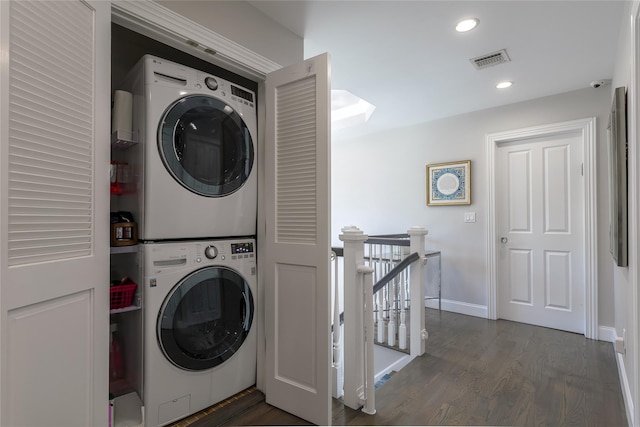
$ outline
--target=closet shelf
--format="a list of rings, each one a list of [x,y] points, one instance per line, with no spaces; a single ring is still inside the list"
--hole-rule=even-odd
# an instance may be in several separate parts
[[[128,131],[122,130],[117,130],[112,133],[111,140],[111,145],[113,149],[120,150],[125,150],[129,148],[138,143],[138,136],[137,132]]]
[[[114,314],[127,312],[139,310],[142,308],[141,305],[134,305],[136,304],[126,307],[117,309],[110,309],[110,314]]]
[[[121,246],[115,247],[117,246],[112,246],[110,249],[111,254],[120,254],[131,253],[135,253],[139,251],[139,247],[136,243],[136,245]]]

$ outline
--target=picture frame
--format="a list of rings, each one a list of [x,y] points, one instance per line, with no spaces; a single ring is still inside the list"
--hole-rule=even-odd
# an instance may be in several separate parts
[[[452,162],[432,164],[426,165],[427,185],[427,206],[463,205],[471,205],[471,160],[465,160]]]
[[[608,123],[607,132],[609,148],[609,184],[610,252],[617,266],[624,267],[628,266],[628,169],[627,159],[628,151],[626,114],[626,87],[617,87],[614,92],[614,97]]]

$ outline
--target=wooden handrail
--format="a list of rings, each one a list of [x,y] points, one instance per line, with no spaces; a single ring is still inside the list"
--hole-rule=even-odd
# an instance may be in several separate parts
[[[392,269],[375,284],[373,290],[374,295],[383,288],[386,284],[392,280],[397,276],[405,269],[416,261],[420,259],[419,253],[415,252],[406,257]]]

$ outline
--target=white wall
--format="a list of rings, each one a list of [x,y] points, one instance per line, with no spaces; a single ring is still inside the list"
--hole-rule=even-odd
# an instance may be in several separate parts
[[[280,25],[246,2],[242,1],[156,1],[161,5],[208,28],[229,39],[283,66],[291,65],[300,61],[303,56],[303,39]]]
[[[332,145],[332,242],[339,247],[340,228],[346,225],[356,225],[368,234],[399,233],[414,225],[424,226],[429,230],[427,248],[442,250],[442,277],[443,299],[485,307],[488,303],[488,286],[486,282],[487,202],[485,135],[491,133],[596,116],[598,133],[597,164],[599,180],[598,218],[599,226],[598,242],[599,324],[613,326],[614,320],[611,259],[608,250],[608,218],[606,129],[611,96],[610,87],[598,89],[589,88],[526,102],[476,112],[350,140],[335,141]],[[471,178],[472,202],[471,206],[426,206],[426,164],[471,159]],[[463,223],[463,213],[475,211],[477,223]]]
[[[614,295],[614,307],[615,329],[617,337],[626,336],[626,351],[621,357],[621,362],[619,366],[623,380],[626,378],[629,388],[625,390],[625,385],[623,381],[623,391],[626,399],[632,403],[637,415],[638,396],[636,396],[639,380],[636,373],[637,344],[635,341],[638,333],[637,326],[633,320],[634,312],[637,308],[633,300],[633,292],[631,287],[639,285],[631,282],[630,268],[626,267],[617,267],[611,259],[610,261],[613,271],[612,275]],[[629,89],[631,82],[631,66],[633,51],[631,43],[631,2],[621,22],[621,31],[618,46],[611,89],[610,101],[613,97],[613,87],[625,86]],[[629,239],[629,258],[638,256],[638,248],[633,246],[634,240]],[[637,192],[639,182],[629,182],[629,194],[630,200]],[[638,212],[630,211],[628,217],[631,224],[638,221]],[[628,114],[628,125],[637,118]],[[628,91],[628,104],[634,95]],[[635,147],[637,151],[637,141],[629,141]],[[634,425],[640,425],[640,420],[634,419]],[[630,161],[629,166],[633,167],[634,163]],[[628,412],[631,405],[628,404]],[[631,149],[630,154],[635,151]],[[630,231],[634,230],[630,226]]]

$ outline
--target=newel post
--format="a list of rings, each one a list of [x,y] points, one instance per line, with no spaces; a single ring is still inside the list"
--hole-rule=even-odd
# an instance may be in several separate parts
[[[426,337],[425,322],[425,313],[424,294],[425,272],[424,274],[425,236],[429,233],[425,228],[414,226],[407,231],[410,237],[410,252],[413,253],[417,252],[422,259],[418,261],[411,267],[410,274],[410,293],[411,297],[410,310],[410,355],[414,357],[423,355],[425,351],[425,341]]]
[[[344,387],[343,401],[345,405],[353,409],[358,409],[363,404],[360,395],[363,390],[364,380],[363,363],[364,357],[363,326],[363,293],[362,284],[358,277],[358,265],[362,264],[364,259],[364,243],[369,237],[355,226],[349,226],[342,229],[343,233],[339,237],[344,243],[344,357]]]

